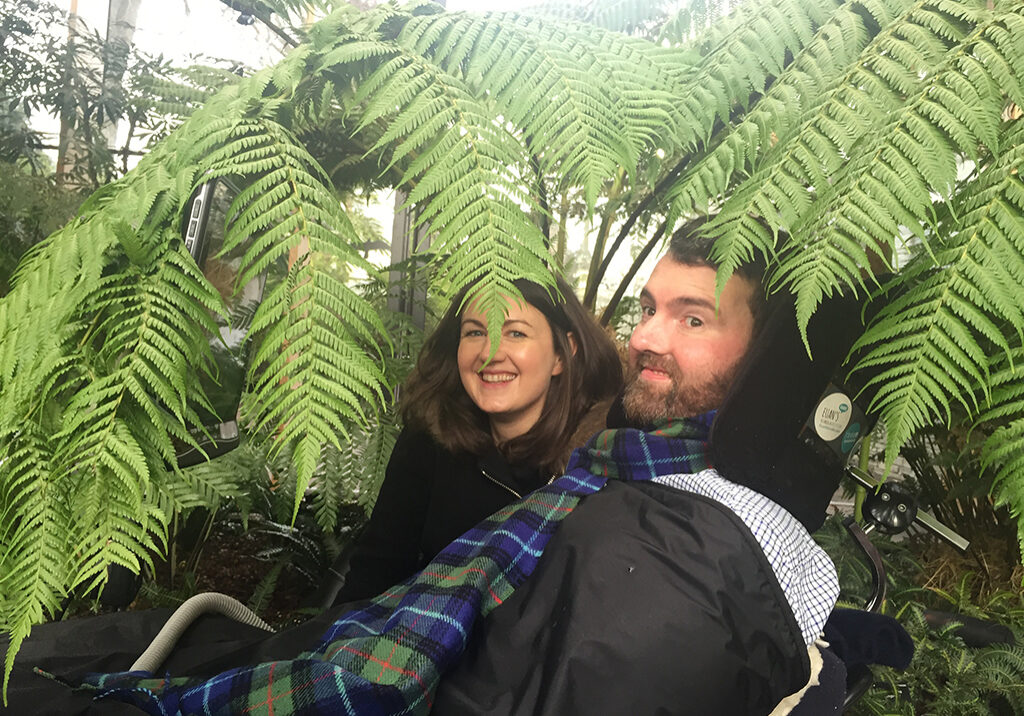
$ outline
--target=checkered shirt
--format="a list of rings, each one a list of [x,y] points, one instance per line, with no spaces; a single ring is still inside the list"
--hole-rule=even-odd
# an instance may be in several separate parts
[[[762,548],[792,609],[806,644],[811,644],[821,635],[824,624],[834,606],[839,593],[839,585],[835,566],[828,556],[815,542],[801,523],[782,507],[763,495],[749,488],[726,480],[712,468],[697,473],[660,476],[652,480],[679,490],[698,494],[726,506],[746,524]]]

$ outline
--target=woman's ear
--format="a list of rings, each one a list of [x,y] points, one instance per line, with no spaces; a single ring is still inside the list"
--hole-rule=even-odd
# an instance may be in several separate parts
[[[556,351],[555,357],[556,361],[552,372],[552,376],[561,374],[564,369],[564,358]],[[574,356],[577,352],[577,342],[572,332],[567,332],[566,335],[569,347],[570,356]]]

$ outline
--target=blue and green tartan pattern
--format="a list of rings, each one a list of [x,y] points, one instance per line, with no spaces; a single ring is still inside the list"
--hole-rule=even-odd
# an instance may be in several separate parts
[[[711,411],[692,418],[671,420],[655,424],[649,432],[629,428],[605,430],[594,435],[585,446],[574,451],[566,474],[580,476],[587,474],[627,481],[643,481],[666,475],[695,473],[711,467],[708,458],[709,447],[707,441],[716,411]]]
[[[492,515],[446,547],[418,574],[374,599],[367,607],[344,615],[330,627],[314,648],[291,659],[235,668],[212,677],[154,678],[136,671],[87,677],[85,688],[97,689],[96,699],[110,698],[134,704],[150,714],[199,714],[206,716],[229,714],[351,714],[360,716],[428,713],[439,678],[463,651],[474,623],[510,597],[532,572],[558,526],[582,498],[601,489],[608,478],[645,481],[661,475],[698,471],[707,467],[705,442],[711,416],[695,420],[676,421],[651,434],[629,429],[602,431],[574,453],[565,475]]]

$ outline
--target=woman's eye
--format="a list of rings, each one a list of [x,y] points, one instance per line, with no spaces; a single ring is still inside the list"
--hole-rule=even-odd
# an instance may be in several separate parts
[[[513,338],[525,338],[526,334],[520,331],[514,330],[509,332],[509,336]]]
[[[480,329],[468,329],[463,332],[463,338],[480,337],[484,336],[484,331]]]

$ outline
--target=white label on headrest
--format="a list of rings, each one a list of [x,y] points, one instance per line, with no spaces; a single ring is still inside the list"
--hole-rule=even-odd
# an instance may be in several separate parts
[[[851,400],[844,394],[840,392],[828,394],[817,406],[814,417],[814,427],[816,432],[824,441],[829,442],[833,440],[843,433],[850,421],[852,414]]]

